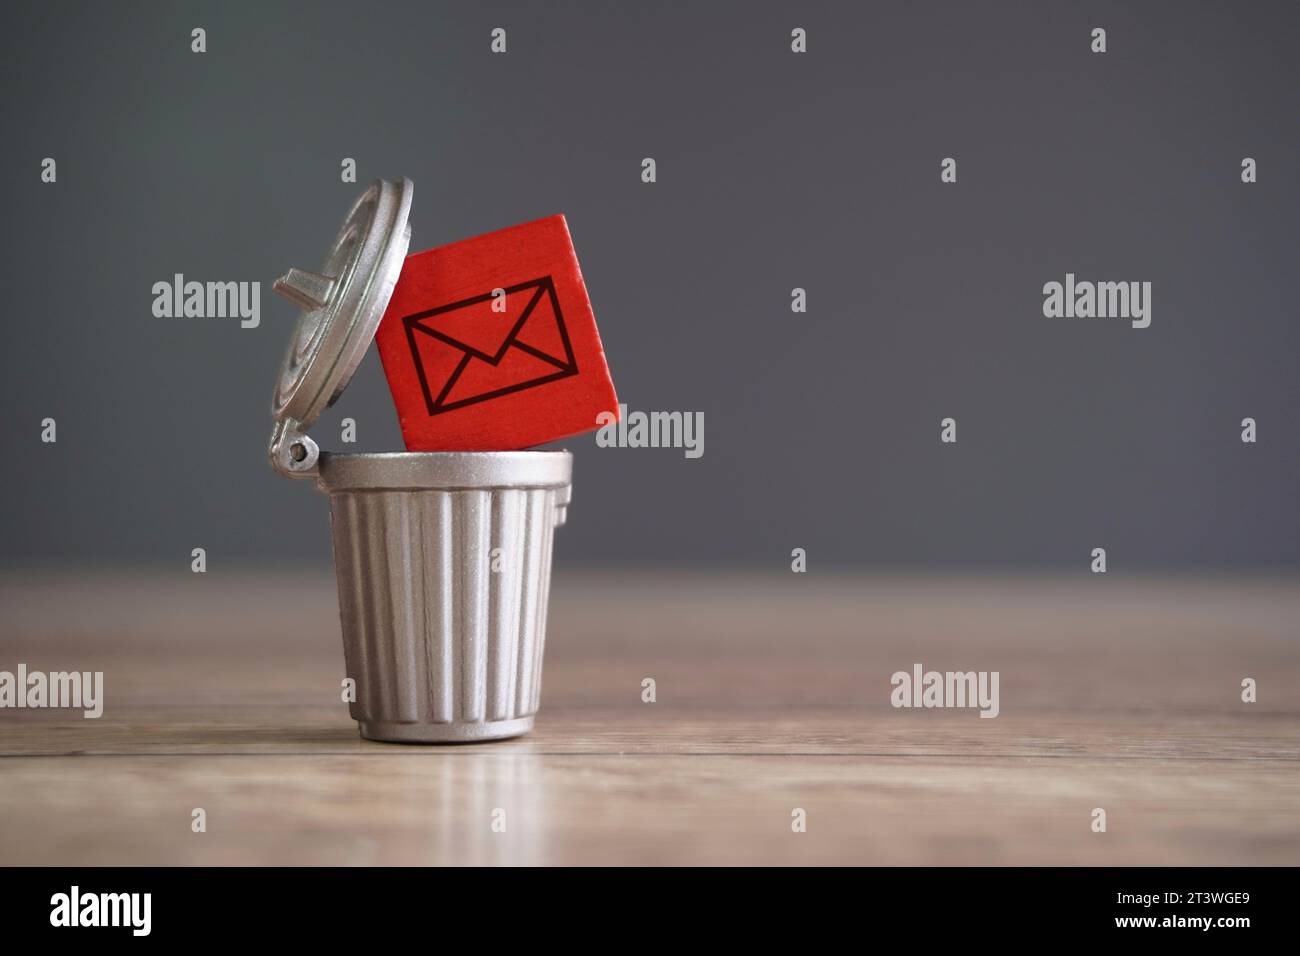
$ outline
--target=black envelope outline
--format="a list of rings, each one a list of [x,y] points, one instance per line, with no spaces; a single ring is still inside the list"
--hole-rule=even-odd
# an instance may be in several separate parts
[[[436,415],[578,374],[578,369],[551,276],[547,275],[504,289],[506,296],[530,289],[537,290],[494,356],[483,352],[444,333],[419,324],[424,320],[461,308],[491,300],[494,293],[490,292],[406,316],[402,320],[424,398],[430,416]],[[520,349],[556,367],[558,371],[448,404],[445,399],[471,360],[476,357],[496,367],[511,347]],[[431,392],[415,339],[416,330],[466,353],[436,397]],[[565,353],[563,361],[515,339],[545,294],[549,298]]]

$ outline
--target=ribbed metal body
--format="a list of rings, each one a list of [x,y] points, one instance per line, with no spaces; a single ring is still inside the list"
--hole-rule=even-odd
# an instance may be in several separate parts
[[[416,475],[405,458],[435,456],[323,456],[320,484],[330,495],[334,550],[347,675],[356,682],[356,699],[350,708],[365,738],[415,742],[470,741],[518,735],[530,729],[539,706],[554,527],[563,521],[570,493],[568,453],[496,453],[445,456]],[[539,475],[539,462],[518,456],[557,456]]]

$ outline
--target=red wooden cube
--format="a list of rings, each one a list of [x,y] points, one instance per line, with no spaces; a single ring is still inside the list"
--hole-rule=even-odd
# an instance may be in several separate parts
[[[408,256],[375,339],[397,410],[406,448],[412,451],[521,449],[595,429],[600,412],[618,413],[618,403],[583,280],[564,217],[556,215]]]

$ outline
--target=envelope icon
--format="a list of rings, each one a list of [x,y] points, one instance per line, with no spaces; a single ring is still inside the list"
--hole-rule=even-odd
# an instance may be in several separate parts
[[[545,276],[402,317],[402,322],[429,416],[436,415],[579,374],[551,275]]]

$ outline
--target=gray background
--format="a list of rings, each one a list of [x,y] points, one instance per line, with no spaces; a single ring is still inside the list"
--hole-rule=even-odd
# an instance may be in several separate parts
[[[621,399],[634,408],[705,412],[705,457],[687,461],[678,450],[596,448],[591,434],[564,443],[577,453],[575,505],[558,545],[565,564],[784,565],[801,545],[813,566],[1085,567],[1091,547],[1106,546],[1112,568],[1293,564],[1300,558],[1296,273],[1300,94],[1295,3],[972,3],[452,5],[448,4],[8,4],[2,38],[5,209],[1,557],[6,564],[188,562],[190,547],[207,547],[210,564],[328,560],[327,503],[306,484],[278,479],[265,463],[270,392],[295,310],[270,294],[270,281],[289,264],[314,268],[358,189],[378,176],[414,179],[413,251],[556,212],[568,216]],[[1084,278],[1154,282],[1153,326],[1137,331],[1121,320],[1045,320],[1040,287],[1070,270]],[[263,322],[153,318],[151,285],[178,272],[193,280],[261,280]],[[373,349],[352,387],[312,434],[336,449],[340,416],[357,418],[362,450],[398,450],[401,436]],[[1109,53],[1089,53],[1091,27],[1108,28]],[[958,445],[939,443],[939,420],[958,419]],[[489,54],[492,27],[509,30],[509,53]],[[790,313],[791,287],[808,288],[809,313]],[[1260,443],[1241,444],[1239,420],[1258,419]],[[344,156],[357,158],[359,186],[338,181]],[[958,184],[939,183],[942,157],[958,158]],[[791,27],[808,29],[809,53],[789,52]],[[1241,157],[1257,158],[1260,182],[1240,183]],[[189,52],[191,27],[208,29],[208,53]],[[58,184],[39,182],[42,157],[58,159]],[[58,444],[39,443],[43,417],[58,419]],[[658,183],[640,183],[642,157],[657,158]]]

